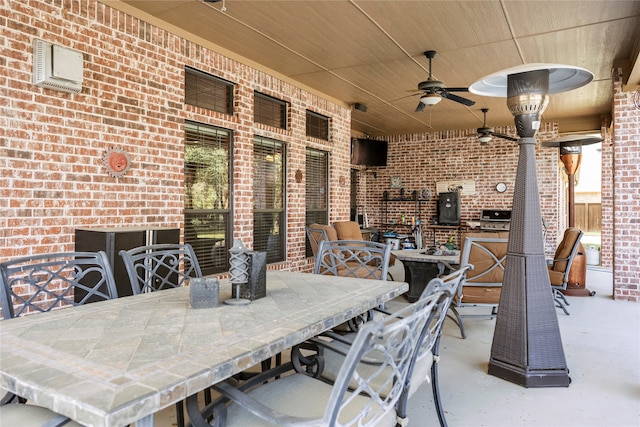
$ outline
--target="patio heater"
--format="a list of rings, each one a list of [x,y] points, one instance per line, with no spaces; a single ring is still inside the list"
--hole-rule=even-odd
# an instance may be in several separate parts
[[[539,127],[541,116],[549,102],[549,95],[575,89],[589,83],[593,78],[593,73],[581,68],[556,64],[527,64],[498,72],[482,78],[469,87],[469,91],[478,95],[507,97],[507,105],[514,117],[519,139],[519,158],[515,182],[510,231],[502,291],[492,345],[488,373],[525,387],[566,387],[570,384],[569,371],[566,364],[545,258],[540,205],[535,158],[536,132]]]
[[[575,175],[580,166],[582,155],[582,146],[602,142],[602,137],[597,134],[574,134],[560,137],[550,141],[543,142],[541,145],[545,147],[559,147],[560,159],[564,166],[565,172],[568,178],[568,227],[575,227],[575,197],[574,193],[575,181]],[[580,244],[569,274],[569,279],[566,290],[562,291],[566,296],[591,296],[595,295],[595,291],[591,291],[586,288],[586,257],[584,247]]]

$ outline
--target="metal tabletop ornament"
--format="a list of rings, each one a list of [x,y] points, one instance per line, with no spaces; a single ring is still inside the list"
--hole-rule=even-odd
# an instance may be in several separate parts
[[[235,290],[235,298],[232,298],[225,300],[225,304],[236,305],[245,305],[251,302],[249,299],[240,298],[240,286],[248,282],[249,274],[249,266],[250,262],[249,251],[244,246],[241,240],[235,240],[233,247],[229,250],[230,256],[229,262],[230,266],[231,283]]]

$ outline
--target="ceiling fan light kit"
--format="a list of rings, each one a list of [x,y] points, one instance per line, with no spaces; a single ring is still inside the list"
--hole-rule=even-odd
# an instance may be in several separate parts
[[[511,223],[501,299],[501,306],[496,319],[488,373],[492,375],[525,387],[568,387],[570,383],[569,373],[562,345],[554,301],[550,291],[550,282],[545,258],[540,201],[537,178],[535,148],[536,142],[535,135],[540,125],[541,116],[549,102],[549,94],[572,90],[592,82],[593,74],[582,68],[556,64],[527,64],[497,72],[480,79],[469,87],[469,91],[477,95],[507,97],[507,105],[513,115],[518,134],[519,156],[514,188]]]
[[[478,138],[482,145],[486,144],[492,140],[492,137],[488,135],[482,135]]]
[[[421,96],[420,102],[428,106],[433,106],[439,103],[442,99],[439,95],[435,94],[429,94],[422,97]]]
[[[464,87],[457,87],[447,88],[442,81],[437,80],[433,77],[432,70],[432,61],[436,54],[435,50],[431,50],[424,52],[429,62],[429,75],[427,80],[419,83],[418,86],[418,93],[410,96],[420,95],[421,97],[415,112],[420,112],[424,110],[425,106],[432,106],[437,104],[444,98],[460,103],[467,106],[471,106],[475,104],[475,102],[452,93],[450,92],[468,92],[468,88]]]

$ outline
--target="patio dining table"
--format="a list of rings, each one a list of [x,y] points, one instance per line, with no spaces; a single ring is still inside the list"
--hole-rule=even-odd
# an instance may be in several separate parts
[[[190,308],[188,287],[181,287],[0,321],[0,387],[27,398],[30,402],[53,410],[87,426],[104,427],[119,427],[135,422],[138,427],[153,427],[155,413],[341,323],[407,291],[407,283],[325,276],[293,272],[269,271],[267,275],[267,296],[244,306],[220,304],[215,308],[201,309]],[[220,301],[231,297],[231,283],[223,281],[220,287]]]

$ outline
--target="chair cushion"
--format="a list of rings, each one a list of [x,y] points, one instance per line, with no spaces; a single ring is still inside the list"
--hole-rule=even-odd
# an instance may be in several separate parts
[[[0,425],[10,427],[10,426],[21,427],[40,427],[57,417],[62,417],[62,416],[46,408],[29,404],[7,404],[0,406]],[[64,427],[82,427],[82,425],[70,420]]]
[[[485,283],[502,283],[503,279],[503,270],[500,268],[495,268],[485,274],[485,272],[493,266],[495,262],[486,252],[473,246],[469,254],[468,263],[473,265],[474,269],[467,272],[467,282],[472,282],[477,281]],[[490,250],[499,260],[506,255],[508,243],[499,242],[488,242],[486,243],[477,243]],[[509,238],[509,232],[500,232],[496,233],[492,232],[490,233],[468,233],[463,236],[461,252],[463,252],[466,237]],[[477,275],[481,277],[474,280]]]
[[[551,270],[565,273],[568,263],[568,259],[575,244],[580,235],[580,231],[578,228],[572,227],[565,230],[562,241],[560,243],[557,248],[554,256],[554,260],[560,260],[558,261],[554,261]]]
[[[468,304],[497,304],[499,303],[502,286],[470,286],[468,285],[463,287],[462,296],[462,302]]]
[[[336,222],[333,224],[339,240],[364,240],[358,223],[354,221],[343,221],[341,222]]]
[[[564,274],[564,272],[558,271],[556,271],[549,269],[549,273],[550,283],[553,286],[563,286]]]
[[[309,228],[320,229],[322,229],[326,231],[329,240],[338,240],[338,236],[335,228],[330,225],[313,223],[313,224],[309,225]]]
[[[249,393],[251,397],[273,409],[287,415],[300,417],[319,418],[324,414],[328,400],[332,390],[332,386],[303,374],[293,374],[262,385]],[[237,404],[232,404],[228,409],[227,427],[244,427],[277,426],[261,419]],[[370,399],[364,396],[354,396],[347,412],[348,416],[355,416]],[[376,426],[385,427],[391,427],[396,425],[396,411],[391,409]]]

